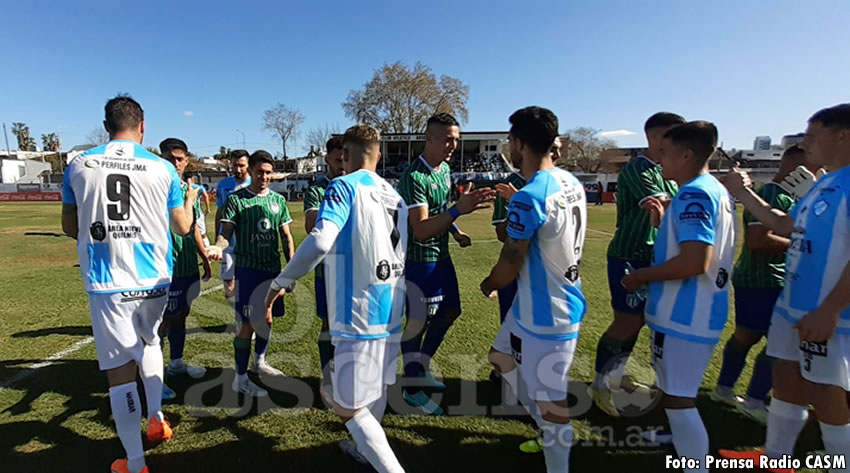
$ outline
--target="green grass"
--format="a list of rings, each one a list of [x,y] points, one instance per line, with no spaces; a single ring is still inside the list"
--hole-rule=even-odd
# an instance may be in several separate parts
[[[196,300],[188,324],[186,360],[209,367],[207,377],[194,383],[182,379],[168,380],[181,396],[163,409],[175,425],[175,438],[147,451],[152,473],[172,471],[234,471],[254,466],[265,470],[295,472],[328,471],[356,471],[336,445],[348,434],[335,416],[321,407],[316,392],[320,367],[315,341],[320,325],[314,314],[312,277],[307,277],[287,299],[287,316],[275,326],[268,357],[290,377],[271,384],[272,395],[266,401],[245,403],[231,393],[233,312],[218,290]],[[433,363],[450,387],[440,401],[450,415],[433,418],[412,415],[405,409],[398,386],[390,390],[390,412],[384,422],[390,442],[408,472],[544,471],[543,455],[524,455],[515,447],[535,433],[527,417],[505,415],[498,406],[499,396],[487,379],[486,353],[498,329],[498,305],[482,296],[477,287],[495,261],[500,249],[486,212],[461,218],[459,225],[475,239],[472,248],[451,247],[458,273],[464,313],[452,329]],[[87,303],[81,282],[72,239],[27,233],[59,233],[60,205],[46,203],[0,204],[0,259],[5,267],[0,276],[4,304],[0,304],[0,385],[29,367],[91,335]],[[122,451],[111,421],[105,376],[98,372],[93,343],[35,372],[0,392],[0,463],[5,471],[104,471]],[[660,471],[672,449],[635,445],[638,430],[665,424],[663,411],[657,408],[641,418],[610,419],[594,408],[575,419],[577,444],[572,453],[572,471]],[[583,287],[590,305],[571,372],[572,380],[587,382],[592,379],[596,342],[611,320],[604,252],[614,228],[614,206],[589,207],[589,228],[582,267]],[[710,401],[702,392],[698,404],[711,439],[711,449],[756,447],[763,443],[765,429]],[[650,377],[647,328],[643,331],[629,368],[641,377]],[[706,372],[702,388],[712,389],[719,373],[722,344],[731,333],[733,316]],[[801,453],[820,446],[818,427],[809,424],[798,445]],[[296,219],[292,230],[299,242],[304,236],[300,203],[290,208]],[[750,374],[749,367],[736,388],[742,394]],[[221,283],[215,278],[203,287],[212,288]],[[760,344],[751,352],[750,363],[760,348]]]

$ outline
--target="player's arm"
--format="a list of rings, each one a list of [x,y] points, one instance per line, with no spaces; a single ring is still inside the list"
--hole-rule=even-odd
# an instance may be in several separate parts
[[[424,190],[419,183],[410,181],[407,186],[406,192],[402,192],[409,209],[409,221],[413,230],[414,236],[417,240],[425,240],[448,230],[458,217],[478,210],[488,208],[488,202],[493,202],[496,192],[488,188],[472,190],[470,185],[460,196],[457,202],[447,211],[437,215],[429,217],[429,210]]]
[[[75,205],[63,203],[61,221],[63,232],[68,236],[76,240],[78,233],[77,206]]]
[[[168,206],[170,210],[170,225],[173,232],[181,236],[187,235],[192,231],[194,220],[194,206],[195,202],[198,197],[198,188],[192,185],[192,179],[189,179],[185,198],[183,196],[178,177],[175,172],[172,176],[172,181],[169,191],[168,202]]]
[[[305,230],[307,234],[310,234],[316,222],[316,218],[321,202],[318,193],[318,187],[315,186],[310,187],[305,195],[303,203],[305,219]]]
[[[507,235],[499,259],[487,278],[481,284],[481,289],[484,294],[489,297],[494,297],[494,291],[501,289],[508,285],[516,279],[522,267],[527,252],[530,245],[530,239],[515,239]]]
[[[507,239],[507,222],[500,222],[495,225],[495,229],[497,237],[500,242],[505,243]]]
[[[638,198],[638,207],[643,207],[647,200],[651,198],[662,200],[670,199],[668,193],[658,184],[657,180],[653,175],[652,170],[648,169],[641,172],[634,166],[627,166],[624,170],[624,179],[621,181],[630,192]]]
[[[210,201],[208,192],[203,188],[201,188],[202,197],[204,206],[204,215],[208,215],[210,212]]]
[[[776,234],[771,230],[759,222],[752,222],[745,228],[745,243],[749,249],[756,252],[771,253],[784,253],[790,245],[790,239]]]
[[[633,292],[643,285],[650,282],[655,281],[683,280],[703,274],[709,269],[713,254],[713,246],[700,241],[688,241],[680,244],[680,254],[660,265],[642,268],[624,277],[623,284],[626,289]]]
[[[218,260],[222,258],[222,252],[229,247],[232,240],[236,225],[239,218],[239,211],[235,196],[231,195],[224,204],[224,209],[220,210],[221,216],[220,221],[220,225],[216,225],[218,233],[215,244],[208,249],[208,253],[211,259]]]
[[[760,197],[751,187],[751,181],[746,172],[741,171],[736,167],[723,178],[723,182],[729,191],[745,208],[756,219],[779,236],[789,236],[793,231],[794,222],[792,217],[786,213],[774,208]]]
[[[217,208],[215,213],[214,232],[217,240],[220,233],[220,228],[223,209],[227,203],[222,198],[222,190],[220,182],[216,189],[216,204]]]
[[[802,318],[794,327],[799,330],[800,340],[823,343],[827,340],[831,339],[840,317],[840,313],[850,305],[850,261],[845,266],[838,282],[819,307]]]
[[[203,279],[207,280],[211,277],[210,257],[203,241],[203,235],[196,221],[193,234],[197,249],[198,255],[202,258],[202,262],[204,269]]]
[[[282,248],[284,257],[287,262],[290,262],[292,257],[295,252],[294,243],[294,239],[291,234],[289,222],[281,226],[279,232],[281,239]]]

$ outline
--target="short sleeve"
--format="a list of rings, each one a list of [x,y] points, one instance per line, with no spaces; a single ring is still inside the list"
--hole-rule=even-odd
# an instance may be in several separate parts
[[[412,173],[403,176],[399,186],[399,192],[407,205],[410,208],[428,205],[426,190],[424,185],[418,179],[414,178]]]
[[[182,206],[184,203],[184,193],[182,188],[180,179],[171,163],[166,163],[170,179],[169,191],[167,200],[169,209],[173,209]]]
[[[285,199],[281,199],[281,214],[280,227],[288,225],[292,222],[292,218]]]
[[[522,190],[515,194],[508,204],[507,215],[507,233],[510,238],[517,240],[524,240],[529,239],[534,235],[536,231],[545,221],[546,217],[545,208],[545,204],[542,200],[537,198],[529,192]]]
[[[328,220],[332,222],[342,229],[348,220],[354,199],[354,189],[346,182],[340,179],[335,179],[325,191],[316,221],[324,220]]]
[[[225,203],[224,208],[222,212],[221,221],[225,222],[224,221],[236,224],[238,220],[238,208],[237,199],[236,195],[232,194],[227,198]]]
[[[717,213],[716,207],[710,197],[702,189],[685,188],[675,197],[671,205],[672,217],[677,228],[678,242],[697,241],[710,245],[714,245]]]
[[[635,196],[638,201],[638,205],[642,206],[647,199],[651,197],[660,197],[668,194],[666,191],[659,183],[660,179],[658,175],[658,169],[654,166],[641,169],[635,162],[635,165],[627,166],[624,170],[622,182],[631,193]]]
[[[71,180],[71,174],[70,169],[66,169],[63,178],[62,193],[61,191],[62,199],[62,203],[69,205],[76,205],[76,200],[74,192],[72,187]]]
[[[493,212],[491,221],[492,225],[497,225],[506,221],[507,215],[508,201],[500,196],[496,198],[494,203]]]
[[[321,198],[320,191],[318,186],[311,186],[305,195],[303,205],[305,215],[309,211],[317,211],[320,206],[321,202]]]

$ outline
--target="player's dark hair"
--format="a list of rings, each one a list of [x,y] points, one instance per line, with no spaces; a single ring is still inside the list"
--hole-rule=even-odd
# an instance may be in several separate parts
[[[361,146],[366,146],[372,144],[380,143],[380,134],[374,127],[363,124],[357,124],[347,129],[343,135],[342,140],[344,145],[353,144]]]
[[[105,126],[108,132],[112,135],[119,132],[131,129],[137,128],[144,119],[144,113],[141,105],[127,94],[120,94],[109,100],[105,106]]]
[[[511,124],[510,133],[512,137],[520,139],[530,147],[535,153],[544,154],[550,151],[553,145],[555,139],[558,135],[558,120],[555,114],[551,110],[537,106],[531,106],[516,111],[510,116],[509,121]]]
[[[263,163],[272,164],[270,165],[274,166],[274,160],[271,154],[264,150],[258,150],[250,155],[249,160],[249,167],[253,168],[256,165]]]
[[[243,157],[249,157],[249,154],[247,150],[241,149],[234,149],[236,150],[231,150],[229,154],[229,158],[231,161],[235,161]]]
[[[714,152],[716,148],[718,136],[718,132],[716,127],[713,123],[706,121],[698,120],[675,126],[667,131],[664,135],[664,139],[669,139],[675,144],[683,145],[688,149],[690,149],[699,160],[707,161]]]
[[[825,127],[843,129],[850,129],[850,103],[845,103],[820,110],[813,115],[808,121],[811,123],[816,122]]]
[[[167,138],[159,144],[160,153],[163,155],[177,149],[184,151],[186,153],[188,153],[188,148],[185,142],[177,138]]]
[[[327,140],[326,145],[326,152],[329,153],[335,150],[341,150],[343,147],[343,137],[338,135],[334,136]]]
[[[651,129],[658,128],[665,128],[686,123],[686,120],[681,116],[677,114],[669,112],[658,112],[649,117],[645,123],[644,128],[645,132]]]
[[[426,132],[431,129],[432,126],[437,125],[446,127],[455,126],[459,126],[459,122],[457,120],[453,115],[446,113],[436,113],[430,117],[427,121],[426,128]]]
[[[796,158],[805,156],[805,150],[797,144],[795,144],[785,149],[782,155],[782,160],[786,159],[786,157],[791,158]]]

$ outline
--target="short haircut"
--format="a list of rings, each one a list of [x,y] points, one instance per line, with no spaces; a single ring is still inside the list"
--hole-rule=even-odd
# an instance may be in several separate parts
[[[686,120],[681,116],[677,114],[669,112],[658,112],[649,117],[645,123],[644,128],[645,132],[651,129],[658,128],[669,128],[669,127],[686,123]]]
[[[248,164],[252,169],[256,164],[266,163],[274,166],[274,160],[271,154],[264,150],[258,150],[250,155]]]
[[[249,154],[247,150],[241,149],[234,149],[236,150],[231,150],[229,154],[229,158],[231,161],[235,161],[243,157],[249,157]]]
[[[343,147],[343,136],[336,135],[327,140],[326,145],[326,152],[330,153],[335,150],[341,150]]]
[[[706,162],[714,152],[717,144],[718,134],[716,126],[711,122],[699,120],[700,121],[693,121],[673,127],[664,134],[664,138],[669,139],[676,144],[682,145],[689,149],[695,154],[697,158]]]
[[[144,113],[141,105],[127,94],[120,94],[109,100],[105,106],[105,124],[107,129],[110,134],[132,129],[137,128],[144,119]]]
[[[163,155],[177,149],[184,151],[186,153],[188,153],[188,148],[185,142],[177,138],[167,138],[159,144],[160,151]]]
[[[795,144],[785,149],[782,155],[782,159],[790,158],[794,158],[805,157],[805,150],[797,144]]]
[[[813,115],[808,121],[811,123],[818,122],[824,127],[842,129],[850,129],[850,103],[845,103],[820,110]]]
[[[344,145],[353,144],[365,147],[371,144],[375,144],[380,143],[380,135],[376,128],[363,124],[357,124],[347,129],[343,135],[342,140]]]
[[[426,127],[426,131],[430,129],[433,125],[437,125],[446,127],[455,126],[460,126],[458,121],[453,115],[446,113],[436,113],[430,117],[427,121]]]
[[[509,121],[511,124],[510,134],[526,143],[533,151],[539,154],[544,154],[550,151],[558,134],[558,120],[555,114],[551,110],[541,107],[535,106],[531,106],[516,111],[510,116]]]

